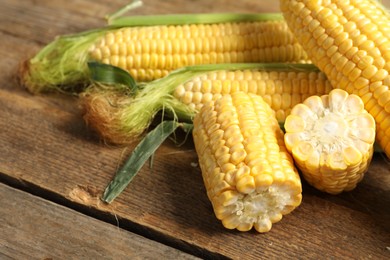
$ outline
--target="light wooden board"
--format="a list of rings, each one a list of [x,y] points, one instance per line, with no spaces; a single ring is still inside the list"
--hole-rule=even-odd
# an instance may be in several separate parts
[[[214,216],[203,185],[199,168],[191,165],[198,160],[191,141],[179,148],[168,140],[156,153],[152,170],[145,166],[124,193],[110,205],[102,204],[99,198],[118,167],[130,152],[132,147],[114,147],[103,144],[85,124],[76,98],[57,94],[32,96],[15,82],[18,63],[52,40],[56,35],[76,32],[104,25],[102,17],[129,2],[127,1],[94,1],[90,0],[70,1],[19,1],[5,0],[0,3],[0,54],[2,58],[0,62],[0,180],[48,199],[80,210],[98,218],[104,218],[113,224],[118,219],[120,228],[138,231],[146,236],[203,257],[222,257],[250,259],[287,257],[314,258],[325,256],[332,258],[390,258],[390,252],[387,248],[390,244],[390,172],[389,161],[376,154],[368,173],[362,183],[352,192],[334,196],[323,194],[304,184],[304,197],[302,205],[279,223],[267,234],[258,234],[254,232],[241,233],[224,229]],[[145,1],[145,6],[137,14],[208,12],[245,12],[278,11],[277,1],[210,1],[206,0],[188,1]]]

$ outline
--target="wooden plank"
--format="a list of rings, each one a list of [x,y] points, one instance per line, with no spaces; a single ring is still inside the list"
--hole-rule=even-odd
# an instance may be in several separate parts
[[[1,220],[0,225],[0,258],[8,257],[14,259],[115,259],[154,259],[158,258],[193,259],[197,258],[170,247],[164,245],[106,223],[84,215],[78,212],[58,205],[40,198],[5,185],[0,183],[0,202],[1,206],[0,211]]]
[[[224,229],[214,216],[203,186],[199,168],[191,165],[198,159],[190,141],[180,148],[167,141],[156,153],[153,171],[145,167],[121,196],[111,205],[101,204],[99,197],[118,166],[129,153],[132,147],[112,147],[102,144],[83,122],[82,111],[77,107],[77,98],[58,94],[31,96],[13,80],[18,62],[34,49],[36,50],[56,35],[65,31],[74,32],[100,23],[100,14],[108,12],[128,2],[119,1],[109,5],[104,1],[63,1],[41,1],[35,6],[33,1],[17,1],[5,0],[0,3],[0,31],[2,38],[0,53],[7,57],[0,62],[0,178],[62,203],[93,209],[92,214],[101,215],[109,213],[113,223],[118,216],[120,227],[140,230],[148,236],[155,236],[160,240],[192,252],[202,257],[219,256],[250,259],[297,256],[301,258],[316,258],[324,256],[331,258],[389,258],[389,251],[385,248],[390,245],[390,208],[390,171],[386,159],[376,156],[366,177],[355,191],[337,196],[319,193],[305,184],[303,204],[295,211],[286,217],[267,234],[243,233]],[[277,2],[245,1],[210,1],[206,0],[188,1],[184,7],[181,1],[151,1],[145,1],[145,8],[138,12],[153,13],[219,11],[246,11],[251,12],[277,10]],[[21,25],[14,32],[9,29],[10,23],[3,24],[4,19]],[[92,4],[88,11],[81,8],[88,4]],[[43,38],[37,37],[42,32]],[[49,33],[44,32],[49,27]]]

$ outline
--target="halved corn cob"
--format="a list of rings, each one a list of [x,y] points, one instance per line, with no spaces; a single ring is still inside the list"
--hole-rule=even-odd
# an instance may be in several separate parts
[[[301,203],[302,196],[301,182],[290,155],[284,146],[283,133],[275,117],[275,113],[260,96],[238,92],[228,95],[224,95],[219,99],[205,105],[195,117],[194,122],[193,137],[205,186],[216,216],[226,228],[247,231],[253,227],[259,232],[268,232],[271,228],[273,223],[280,221],[283,215],[290,213]]]
[[[85,110],[85,119],[88,125],[95,129],[104,140],[113,143],[126,143],[131,142],[139,135],[144,132],[157,112],[161,110],[175,114],[181,120],[191,121],[196,112],[201,108],[203,104],[218,99],[221,95],[241,91],[260,95],[276,112],[278,120],[282,124],[294,105],[301,102],[310,95],[320,95],[328,93],[332,88],[323,73],[319,72],[317,68],[309,64],[269,64],[228,64],[193,66],[177,70],[164,78],[140,85],[141,89],[134,95],[128,95],[116,90],[118,87],[103,89],[99,87],[91,89],[82,95],[81,99]]]
[[[390,16],[387,12],[376,0],[352,0],[320,1],[290,0],[281,0],[281,9],[289,26],[307,52],[309,57],[327,76],[334,88],[341,88],[352,94],[356,94],[361,97],[365,105],[365,109],[375,118],[377,131],[376,135],[378,143],[390,159],[390,77],[389,73],[390,67],[390,36],[388,32],[390,28]]]
[[[88,83],[88,76],[87,61],[95,60],[120,67],[126,70],[138,81],[148,81],[165,76],[170,71],[188,65],[226,63],[255,62],[298,62],[307,60],[306,54],[288,29],[280,14],[196,14],[194,15],[173,15],[174,20],[167,16],[133,16],[123,22],[107,27],[73,35],[60,37],[45,47],[33,58],[24,64],[22,79],[24,83],[30,91],[35,92],[59,88],[63,90],[75,89],[75,85],[82,85]]]
[[[361,181],[370,164],[373,153],[373,146],[375,139],[375,120],[364,108],[363,100],[355,95],[349,95],[346,91],[339,89],[334,89],[327,95],[310,97],[301,104],[296,105],[292,110],[285,123],[285,143],[288,150],[292,154],[297,167],[301,170],[304,177],[309,183],[318,189],[333,194],[337,194],[343,191],[351,191]]]

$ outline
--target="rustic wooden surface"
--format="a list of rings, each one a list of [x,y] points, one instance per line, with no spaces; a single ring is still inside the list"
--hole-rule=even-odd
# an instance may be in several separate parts
[[[182,259],[195,259],[195,257],[135,234],[105,223],[54,203],[13,188],[0,184],[2,212],[3,220],[0,224],[2,232],[0,243],[3,247],[0,253],[0,258],[7,257],[19,259],[64,259],[70,255],[74,258],[80,259],[84,258],[93,259],[109,258],[116,259],[122,259],[129,258],[133,259],[158,258],[169,256]]]
[[[274,226],[270,233],[262,234],[226,230],[214,216],[203,186],[199,168],[192,166],[198,159],[191,141],[178,148],[169,140],[156,152],[153,169],[145,166],[125,191],[110,205],[103,204],[99,198],[118,167],[130,152],[132,147],[115,147],[104,145],[84,123],[76,98],[59,94],[31,95],[15,81],[19,63],[33,54],[58,35],[78,32],[104,25],[103,16],[130,2],[126,0],[105,1],[101,0],[19,0],[1,0],[0,5],[0,120],[0,183],[0,202],[0,257],[5,256],[12,258],[33,254],[36,245],[44,257],[56,253],[69,258],[78,256],[63,244],[74,245],[87,224],[95,226],[85,228],[85,232],[92,237],[80,242],[89,247],[91,254],[86,253],[85,258],[93,258],[94,253],[108,254],[116,251],[119,256],[128,252],[141,258],[146,258],[156,252],[155,258],[172,258],[177,252],[168,246],[202,258],[231,258],[238,259],[287,258],[390,259],[390,162],[377,153],[362,183],[354,191],[335,196],[320,193],[304,183],[304,198],[301,206]],[[229,1],[220,0],[164,1],[144,0],[144,6],[133,13],[142,14],[215,12],[278,12],[278,2],[253,0]],[[40,244],[27,244],[35,237],[44,239],[45,233],[54,239]],[[92,242],[96,242],[96,246],[111,243],[112,249],[108,245],[100,251],[92,249]],[[144,239],[158,241],[158,246],[152,241],[139,244]],[[144,237],[133,240],[132,232]],[[15,247],[12,243],[24,243],[25,247]],[[390,6],[390,1],[382,1],[386,6]],[[106,238],[100,232],[110,233]],[[124,239],[118,244],[115,239]],[[75,211],[88,215],[84,217]]]

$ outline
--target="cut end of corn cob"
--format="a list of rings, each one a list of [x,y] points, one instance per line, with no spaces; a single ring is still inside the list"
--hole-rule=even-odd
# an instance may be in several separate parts
[[[193,133],[195,147],[198,155],[203,178],[208,196],[213,206],[216,217],[221,220],[224,227],[244,231],[254,228],[259,232],[268,232],[273,224],[281,220],[283,215],[288,214],[301,203],[302,196],[301,182],[292,160],[284,145],[283,134],[275,117],[275,113],[260,96],[239,92],[229,95],[225,95],[214,102],[207,103],[195,117]]]
[[[297,166],[302,172],[305,179],[312,185],[318,189],[332,194],[336,194],[354,189],[362,179],[369,166],[373,153],[373,146],[375,139],[375,120],[364,108],[363,102],[356,94],[349,95],[346,91],[339,89],[334,89],[327,95],[310,97],[301,104],[296,105],[292,110],[285,123],[285,143],[288,150],[292,154]]]

